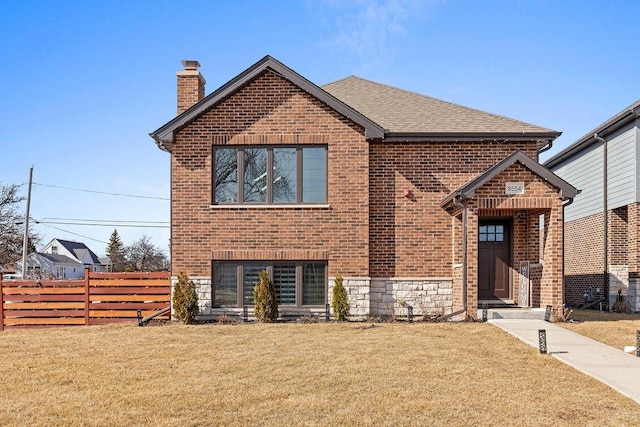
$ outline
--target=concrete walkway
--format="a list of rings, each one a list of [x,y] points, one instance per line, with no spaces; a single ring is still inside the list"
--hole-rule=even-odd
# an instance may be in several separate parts
[[[621,349],[614,348],[543,320],[525,319],[492,319],[488,321],[527,344],[539,349],[539,342],[538,331],[542,329],[546,330],[547,346],[547,354],[600,381],[640,404],[640,357],[635,357],[635,352],[631,354],[624,353]]]

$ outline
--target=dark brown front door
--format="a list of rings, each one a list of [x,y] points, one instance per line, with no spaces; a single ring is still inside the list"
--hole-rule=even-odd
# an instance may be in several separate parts
[[[479,225],[478,234],[478,295],[479,299],[507,299],[511,297],[510,286],[510,281],[511,249],[510,240],[511,222],[507,220],[481,220]]]

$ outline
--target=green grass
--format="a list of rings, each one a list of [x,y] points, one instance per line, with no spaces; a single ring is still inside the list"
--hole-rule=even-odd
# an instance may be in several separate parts
[[[515,426],[636,425],[640,411],[638,405],[597,381],[524,344],[489,324],[367,323],[180,325],[145,327],[122,325],[0,332],[0,378],[0,426],[44,425],[49,426],[97,426],[320,425],[372,426],[387,425],[488,425]]]

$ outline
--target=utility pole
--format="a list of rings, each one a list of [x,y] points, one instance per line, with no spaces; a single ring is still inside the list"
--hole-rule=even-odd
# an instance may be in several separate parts
[[[31,194],[32,182],[33,170],[33,166],[31,166],[29,176],[29,180],[27,202],[26,212],[25,219],[25,225],[23,241],[22,271],[22,279],[25,280],[26,279],[27,265],[28,238],[29,236],[29,222],[30,210]]]

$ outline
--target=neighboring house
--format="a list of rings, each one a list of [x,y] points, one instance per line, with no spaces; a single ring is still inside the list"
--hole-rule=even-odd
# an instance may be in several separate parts
[[[607,299],[611,309],[620,288],[630,309],[634,311],[640,311],[640,99],[545,162],[545,166],[582,189],[582,193],[565,212],[565,300],[572,305],[583,305],[586,299],[601,296]]]
[[[97,255],[84,244],[60,239],[54,239],[39,252],[33,252],[27,256],[27,277],[31,275],[36,277],[45,278],[67,279],[84,277],[85,268],[89,268],[92,272],[104,270]],[[19,275],[22,275],[22,259],[16,263],[16,270]]]
[[[102,271],[107,272],[112,272],[113,270],[113,262],[112,262],[110,257],[108,256],[104,256],[106,257],[99,258],[102,269]]]
[[[282,314],[301,314],[325,311],[336,276],[342,276],[349,293],[352,314],[359,316],[405,314],[410,304],[416,314],[445,314],[476,317],[479,304],[562,307],[562,207],[577,194],[576,189],[537,163],[538,153],[549,148],[559,132],[351,76],[320,88],[268,55],[206,97],[198,61],[182,61],[186,68],[178,73],[178,116],[151,134],[160,148],[171,153],[171,256],[173,277],[184,271],[197,285],[202,317],[239,312],[253,304],[252,290],[260,270],[267,270],[274,280]],[[545,225],[540,234],[541,215]]]

